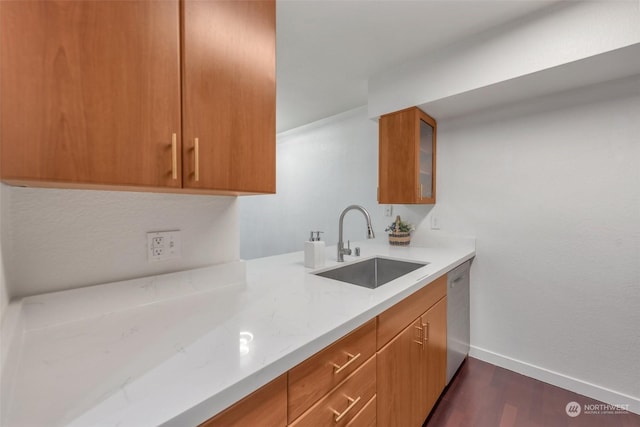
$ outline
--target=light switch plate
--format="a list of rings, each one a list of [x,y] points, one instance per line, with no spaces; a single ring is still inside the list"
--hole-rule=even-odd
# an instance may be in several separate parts
[[[148,262],[152,262],[181,257],[181,245],[180,230],[175,230],[171,231],[147,232],[147,244]]]
[[[434,230],[439,230],[440,228],[440,222],[436,212],[432,212],[431,215],[431,229]]]

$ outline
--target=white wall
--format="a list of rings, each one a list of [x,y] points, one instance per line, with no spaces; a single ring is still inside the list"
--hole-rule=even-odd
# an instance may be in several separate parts
[[[247,259],[302,250],[311,230],[323,230],[322,239],[329,245],[335,245],[338,240],[338,220],[343,209],[352,204],[362,205],[370,212],[376,237],[386,239],[385,228],[397,214],[413,222],[425,216],[431,206],[396,207],[393,218],[384,217],[382,208],[377,202],[378,135],[377,124],[367,119],[367,108],[363,107],[278,135],[277,141],[277,195],[245,197],[239,199],[241,248],[241,257]],[[365,220],[361,212],[353,211],[345,215],[344,226],[345,240],[364,240],[366,236]]]
[[[438,195],[437,210],[443,230],[477,236],[477,256],[472,268],[472,342],[474,355],[612,403],[627,403],[604,389],[634,397],[636,413],[640,410],[640,309],[640,104],[640,77],[567,92],[452,121],[439,123],[438,146]]]
[[[517,90],[535,97],[498,108],[480,108],[479,113],[444,120],[440,115],[438,136],[438,204],[432,215],[437,214],[444,231],[477,236],[477,258],[472,270],[472,355],[609,403],[631,403],[633,411],[640,413],[640,78],[637,76],[637,44],[640,43],[640,4],[637,1],[566,2],[370,77],[368,114],[372,117],[412,105],[449,101],[451,111],[467,109],[467,103],[456,95],[475,91],[481,97],[492,91],[478,91],[479,88],[503,87],[503,90]],[[636,74],[636,76],[540,97],[541,92],[576,86],[572,82],[589,82],[585,75],[593,74],[591,82]],[[607,51],[607,58],[618,58],[602,68],[611,70],[610,74],[593,73],[590,65],[603,66],[593,59]],[[544,73],[551,80],[517,77]],[[428,216],[417,232],[427,233]],[[496,105],[492,96],[484,105]],[[569,77],[570,83],[556,81]],[[540,84],[538,93],[531,85]]]
[[[3,185],[2,200],[4,232],[2,236],[2,249],[7,285],[11,298],[179,270],[232,261],[239,259],[239,238],[236,199],[231,197],[82,190],[69,190],[22,188]],[[147,231],[181,230],[182,244],[182,259],[147,263]]]

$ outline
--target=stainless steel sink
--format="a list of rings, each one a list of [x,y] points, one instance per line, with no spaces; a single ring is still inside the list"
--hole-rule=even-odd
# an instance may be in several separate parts
[[[405,261],[377,257],[366,260],[342,266],[325,271],[314,273],[319,276],[374,289],[415,270],[428,264],[425,262]]]

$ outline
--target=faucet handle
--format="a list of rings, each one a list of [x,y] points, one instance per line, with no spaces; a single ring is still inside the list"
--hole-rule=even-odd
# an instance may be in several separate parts
[[[349,255],[353,254],[352,253],[351,249],[350,248],[350,242],[348,239],[347,248],[343,250],[344,254]]]

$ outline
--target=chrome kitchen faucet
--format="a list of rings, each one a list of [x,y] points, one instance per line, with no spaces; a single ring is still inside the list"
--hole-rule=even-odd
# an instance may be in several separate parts
[[[350,247],[344,248],[343,237],[343,221],[345,214],[349,211],[354,209],[362,212],[365,217],[367,224],[367,238],[371,239],[375,237],[374,231],[373,230],[369,213],[364,207],[357,205],[351,205],[344,209],[339,218],[339,239],[337,249],[337,262],[344,262],[344,255],[351,255],[351,251]]]

